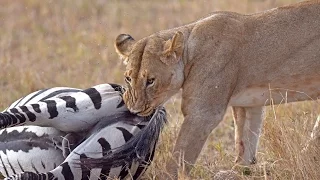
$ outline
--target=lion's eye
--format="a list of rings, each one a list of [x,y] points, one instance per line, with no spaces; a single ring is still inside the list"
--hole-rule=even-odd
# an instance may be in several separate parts
[[[130,84],[131,82],[131,78],[128,76],[126,76],[125,79],[126,82]]]
[[[155,78],[149,78],[151,79],[147,79],[147,86],[153,85],[155,80]]]

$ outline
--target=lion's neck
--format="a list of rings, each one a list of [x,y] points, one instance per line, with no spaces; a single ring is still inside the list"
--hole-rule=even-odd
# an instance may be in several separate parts
[[[178,31],[182,32],[184,37],[184,41],[185,47],[182,55],[181,60],[176,66],[177,69],[177,73],[181,75],[179,75],[180,80],[182,78],[183,80],[186,76],[186,75],[190,69],[190,64],[192,63],[189,63],[190,59],[188,56],[188,44],[189,38],[196,23],[192,23],[187,25],[182,26],[172,29],[164,30],[154,34],[155,36],[159,36],[164,39],[169,39]]]

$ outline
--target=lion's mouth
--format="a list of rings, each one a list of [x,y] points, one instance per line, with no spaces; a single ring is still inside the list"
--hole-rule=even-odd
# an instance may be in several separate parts
[[[145,116],[149,116],[155,112],[155,109],[152,107],[150,107],[148,108],[143,111],[138,113],[137,115],[145,117]]]
[[[164,105],[165,101],[161,101],[158,105],[155,106],[155,104],[149,105],[146,106],[148,107],[144,110],[136,114],[139,116],[143,116],[144,117],[152,115],[155,111]]]

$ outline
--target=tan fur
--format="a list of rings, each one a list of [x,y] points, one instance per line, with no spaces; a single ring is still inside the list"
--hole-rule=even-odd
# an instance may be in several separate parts
[[[208,17],[187,25],[159,32],[138,41],[130,41],[130,44],[122,43],[116,43],[116,50],[122,56],[126,53],[128,62],[126,76],[131,80],[128,84],[128,90],[123,97],[130,110],[143,116],[149,115],[153,109],[167,101],[172,95],[182,89],[182,109],[185,119],[176,142],[175,151],[184,151],[185,160],[191,164],[195,162],[208,136],[222,119],[228,105],[233,106],[236,125],[236,148],[238,152],[237,161],[244,164],[254,163],[263,114],[263,106],[273,104],[317,99],[320,91],[320,4],[318,0],[285,7],[277,8],[260,13],[249,15],[242,15],[230,12],[217,12]],[[169,163],[168,168],[173,171],[176,167],[175,163]],[[117,38],[122,39],[121,35]]]

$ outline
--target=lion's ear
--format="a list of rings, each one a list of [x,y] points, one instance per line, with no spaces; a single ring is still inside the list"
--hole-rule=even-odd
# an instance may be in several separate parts
[[[184,37],[182,32],[179,31],[175,33],[175,34],[172,38],[165,42],[164,47],[163,55],[160,58],[160,60],[164,63],[168,65],[171,65],[176,63],[181,59],[184,47]]]
[[[126,34],[121,34],[119,35],[118,35],[114,44],[115,48],[116,51],[122,60],[124,60],[125,63],[127,63],[127,60],[130,52],[135,42],[135,41],[130,35]]]

